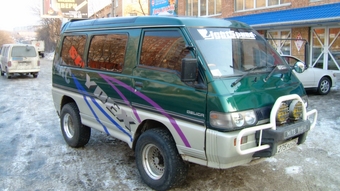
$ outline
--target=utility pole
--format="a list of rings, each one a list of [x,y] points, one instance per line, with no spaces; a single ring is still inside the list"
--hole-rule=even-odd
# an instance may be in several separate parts
[[[116,16],[115,11],[115,0],[112,0],[111,13],[111,17],[115,17]]]

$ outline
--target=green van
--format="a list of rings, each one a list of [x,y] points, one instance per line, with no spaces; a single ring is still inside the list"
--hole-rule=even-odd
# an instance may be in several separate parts
[[[144,182],[153,189],[164,190],[180,185],[185,178],[189,162],[219,169],[224,169],[248,163],[256,158],[272,156],[304,142],[308,132],[316,125],[317,113],[315,109],[307,111],[307,96],[303,86],[292,71],[303,72],[304,68],[299,62],[292,68],[283,60],[261,35],[244,23],[222,19],[204,18],[147,16],[143,17],[110,18],[90,20],[71,20],[63,25],[60,38],[54,56],[52,74],[53,86],[52,91],[55,108],[60,118],[61,131],[66,142],[72,147],[82,147],[88,143],[92,128],[126,142],[135,153],[137,167]]]

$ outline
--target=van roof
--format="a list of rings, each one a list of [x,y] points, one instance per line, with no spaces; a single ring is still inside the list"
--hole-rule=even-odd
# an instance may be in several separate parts
[[[62,32],[66,32],[79,31],[86,29],[93,29],[114,28],[118,28],[122,27],[126,28],[133,27],[154,27],[175,26],[198,27],[222,27],[245,28],[250,28],[247,24],[236,21],[229,20],[216,18],[194,17],[185,17],[163,16],[137,16],[135,17],[115,17],[95,19],[77,19],[66,22],[62,28]]]
[[[12,43],[14,44],[3,44],[2,47],[3,47],[12,46],[10,47],[17,46],[34,46],[30,44],[18,44]]]

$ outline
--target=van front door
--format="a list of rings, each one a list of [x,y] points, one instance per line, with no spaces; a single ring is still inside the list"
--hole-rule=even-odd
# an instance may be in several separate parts
[[[179,29],[156,30],[152,30],[145,30],[143,33],[143,40],[141,44],[140,63],[134,70],[133,74],[133,83],[135,90],[135,95],[132,95],[132,105],[142,111],[142,120],[153,120],[161,123],[153,123],[156,125],[163,125],[168,128],[175,140],[179,149],[184,153],[190,150],[196,152],[197,158],[205,158],[204,149],[204,141],[206,125],[206,101],[207,89],[195,89],[191,84],[187,84],[181,81],[180,76],[182,59],[194,56],[189,50],[185,48],[186,42]]]

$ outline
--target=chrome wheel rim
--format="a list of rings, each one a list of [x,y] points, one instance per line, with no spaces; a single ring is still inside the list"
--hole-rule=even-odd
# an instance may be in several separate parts
[[[327,80],[323,80],[320,85],[321,92],[325,93],[329,90],[330,86],[330,85]]]
[[[66,113],[63,119],[63,128],[65,133],[68,138],[72,138],[74,135],[75,130],[73,129],[75,129],[74,126],[73,121],[70,114],[67,113],[67,115]]]
[[[153,144],[149,144],[145,146],[142,153],[143,161],[143,166],[148,176],[153,179],[156,180],[160,179],[163,176],[165,167],[164,160],[163,156],[158,148],[158,147]]]

